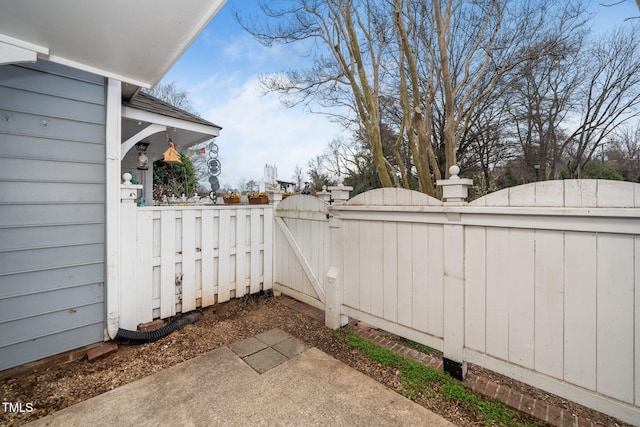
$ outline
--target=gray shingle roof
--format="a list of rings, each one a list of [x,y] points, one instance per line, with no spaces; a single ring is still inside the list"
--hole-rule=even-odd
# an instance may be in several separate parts
[[[148,112],[186,121],[203,125],[215,127],[219,129],[223,129],[221,127],[198,116],[181,109],[141,91],[138,91],[138,93],[128,101],[122,102],[125,106]]]

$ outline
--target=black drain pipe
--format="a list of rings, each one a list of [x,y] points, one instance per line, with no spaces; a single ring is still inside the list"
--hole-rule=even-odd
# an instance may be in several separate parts
[[[123,329],[119,329],[115,338],[116,341],[123,341],[135,343],[148,343],[156,341],[167,336],[173,332],[189,324],[193,323],[202,317],[202,313],[199,311],[192,311],[173,321],[161,328],[153,331],[134,331]]]

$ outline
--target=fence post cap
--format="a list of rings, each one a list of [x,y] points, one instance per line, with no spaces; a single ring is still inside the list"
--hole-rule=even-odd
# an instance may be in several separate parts
[[[457,165],[454,165],[449,168],[450,179],[442,180],[437,180],[437,185],[442,187],[443,197],[443,201],[448,204],[461,205],[465,203],[468,196],[468,187],[473,186],[473,180],[469,179],[463,179],[458,176],[460,169]]]

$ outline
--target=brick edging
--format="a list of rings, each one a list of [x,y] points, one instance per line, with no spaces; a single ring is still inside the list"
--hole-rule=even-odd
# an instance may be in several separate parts
[[[604,427],[586,418],[577,416],[569,411],[522,393],[511,388],[469,372],[462,384],[468,389],[491,398],[496,398],[511,408],[544,421],[555,427]],[[441,357],[423,353],[405,346],[384,336],[388,333],[358,325],[350,324],[348,327],[365,338],[390,350],[441,371],[443,370],[443,363]]]

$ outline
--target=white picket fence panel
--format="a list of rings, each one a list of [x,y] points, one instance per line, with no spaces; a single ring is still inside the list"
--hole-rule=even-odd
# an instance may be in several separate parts
[[[640,184],[584,180],[543,182],[503,190],[464,206],[450,205],[418,193],[397,189],[378,189],[359,195],[345,204],[330,207],[332,234],[331,253],[343,253],[341,259],[332,258],[332,279],[338,288],[335,299],[326,304],[340,304],[340,313],[444,351],[444,357],[459,362],[471,362],[609,414],[640,426],[640,291]]]
[[[123,228],[128,234],[123,237],[123,257],[136,262],[129,262],[129,268],[123,272],[120,328],[136,330],[137,325],[159,318],[163,319],[201,307],[205,307],[273,288],[273,207],[269,205],[251,205],[163,207],[150,207],[134,208],[122,213]]]

